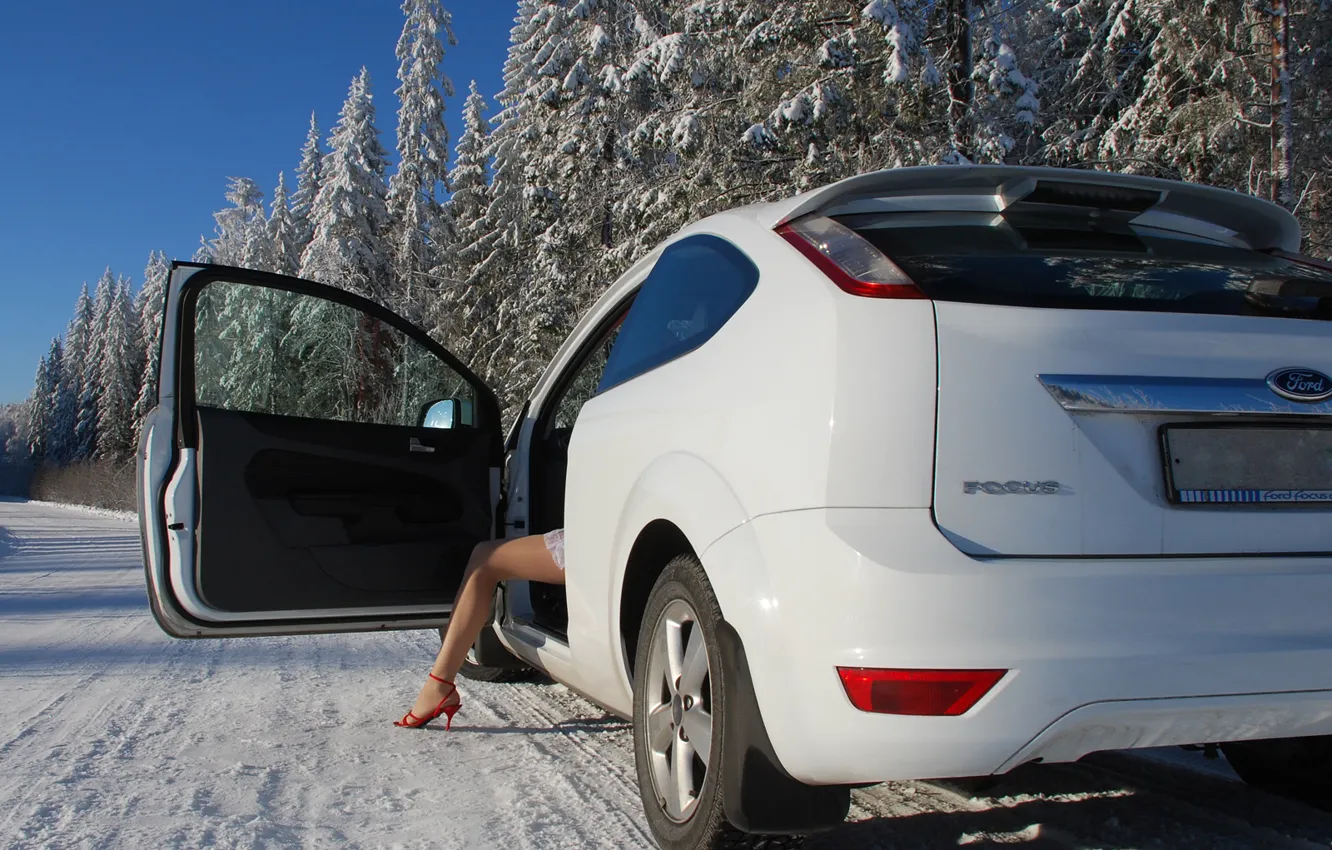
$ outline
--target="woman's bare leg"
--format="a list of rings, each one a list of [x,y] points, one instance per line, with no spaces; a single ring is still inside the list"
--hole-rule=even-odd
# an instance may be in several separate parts
[[[564,572],[555,563],[540,534],[511,540],[486,542],[476,546],[470,558],[453,607],[453,612],[440,649],[431,671],[433,675],[448,681],[454,680],[468,652],[489,618],[496,585],[505,580],[530,580],[553,584],[564,584]],[[411,711],[418,717],[428,716],[447,696],[446,705],[458,702],[454,688],[427,678]]]

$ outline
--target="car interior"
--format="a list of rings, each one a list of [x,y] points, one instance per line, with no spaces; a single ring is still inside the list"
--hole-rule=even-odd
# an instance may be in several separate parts
[[[608,322],[605,329],[591,337],[593,341],[575,358],[574,363],[566,372],[563,380],[539,414],[529,452],[531,509],[529,513],[530,533],[543,533],[563,526],[568,453],[576,418],[583,405],[595,395],[615,340],[629,306],[627,302]],[[531,582],[530,597],[533,610],[533,626],[567,639],[567,610],[564,586]]]

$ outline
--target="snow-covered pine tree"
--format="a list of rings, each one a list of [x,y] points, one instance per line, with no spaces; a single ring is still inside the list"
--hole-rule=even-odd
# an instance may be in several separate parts
[[[199,347],[199,374],[207,378],[208,392],[220,394],[209,402],[229,409],[274,412],[272,391],[279,338],[287,325],[287,317],[278,306],[287,300],[275,291],[248,285],[237,284],[213,286],[208,298],[201,298],[197,307],[199,337],[214,344]],[[247,212],[231,220],[243,226],[246,266],[291,275],[297,274],[300,257],[296,250],[300,240],[288,204],[284,177],[280,172],[270,217],[265,218],[255,190],[237,194],[235,209]],[[257,215],[251,208],[259,204]]]
[[[392,280],[386,236],[388,221],[384,178],[388,155],[379,140],[368,70],[363,69],[353,81],[330,140],[330,150],[322,164],[322,184],[312,210],[314,237],[302,256],[300,276],[347,289],[383,303],[391,300]]]
[[[157,405],[162,316],[165,305],[166,287],[171,269],[162,251],[151,252],[144,274],[144,282],[139,292],[136,304],[139,332],[138,348],[142,353],[143,369],[140,376],[138,394],[134,407],[133,415],[136,444],[146,415]]]
[[[78,396],[75,386],[77,381],[68,374],[67,367],[70,361],[67,351],[62,351],[62,364],[60,380],[52,397],[52,418],[49,432],[47,462],[58,465],[62,465],[69,462],[74,449],[78,407]]]
[[[455,239],[450,211],[440,201],[438,193],[451,191],[448,167],[449,134],[444,122],[444,97],[454,95],[452,83],[440,68],[446,44],[456,45],[449,14],[437,0],[404,0],[401,7],[406,19],[395,51],[399,62],[397,95],[400,101],[397,132],[398,167],[390,181],[387,204],[390,223],[393,272],[397,286],[393,305],[402,309],[410,320],[419,320],[428,292],[435,287],[429,276],[433,269],[443,268],[449,281],[457,279],[451,272]]]
[[[215,237],[208,246],[209,262],[263,271],[269,270],[272,264],[272,252],[267,232],[267,221],[262,204],[263,192],[252,179],[234,177],[229,179],[226,197],[231,206],[215,213]]]
[[[535,0],[518,8],[528,19],[517,21],[512,37],[524,39],[512,45],[503,102],[520,118],[512,129],[518,134],[510,151],[520,156],[522,181],[518,185],[521,201],[511,220],[517,226],[513,260],[524,272],[513,282],[500,307],[500,336],[490,345],[496,354],[490,370],[513,398],[523,397],[557,338],[567,328],[573,308],[574,265],[588,258],[574,256],[578,246],[565,225],[574,217],[564,208],[564,196],[574,181],[570,169],[575,148],[564,149],[573,125],[565,83],[573,72],[579,88],[586,82],[577,73],[576,12],[587,13],[588,3],[573,4],[562,0]],[[509,191],[497,186],[496,199],[505,204],[511,200]],[[496,182],[500,180],[507,163],[497,161]],[[604,249],[590,240],[584,248],[599,253]],[[497,136],[505,132],[502,123]]]
[[[274,194],[267,225],[271,265],[269,270],[279,274],[294,276],[299,272],[300,254],[303,249],[301,228],[290,208],[284,174],[280,172]]]
[[[301,372],[306,378],[294,390],[288,410],[299,416],[322,419],[347,419],[349,412],[350,384],[352,380],[354,343],[357,328],[345,322],[347,311],[339,305],[323,300],[299,297],[292,305],[289,330],[279,341],[279,356],[283,361],[302,364]]]
[[[101,359],[97,362],[99,387],[97,413],[96,457],[122,463],[133,457],[135,432],[133,412],[138,395],[138,380],[143,370],[139,358],[140,344],[128,279],[122,279],[116,284],[105,318],[101,343]]]
[[[601,78],[619,89],[616,108],[627,128],[627,152],[615,170],[626,179],[614,190],[612,247],[606,258],[608,272],[618,271],[714,203],[727,207],[748,200],[747,195],[733,195],[727,188],[753,182],[739,175],[752,151],[738,142],[749,123],[739,120],[745,109],[741,100],[747,84],[740,65],[741,33],[760,15],[747,7],[754,5],[733,0],[700,0],[691,4],[640,3],[631,33],[594,30],[593,41],[601,52],[622,57],[623,74],[610,74],[603,65]]]
[[[1270,170],[1273,175],[1273,190],[1270,199],[1290,209],[1296,202],[1294,184],[1294,112],[1290,28],[1292,0],[1270,0],[1265,6],[1264,11],[1268,18],[1270,60],[1269,65],[1270,82],[1268,107],[1270,128]]]
[[[1027,28],[1028,16],[1020,5],[1001,3],[976,3],[970,28],[973,35],[973,96],[969,143],[973,158],[980,162],[1020,162],[1028,160],[1040,140],[1036,132],[1041,115],[1040,87],[1028,72],[1036,73],[1030,58],[1035,46]]]
[[[1059,0],[1040,35],[1044,53],[1053,56],[1042,71],[1051,80],[1038,80],[1055,105],[1047,104],[1044,159],[1052,164],[1080,164],[1174,177],[1246,190],[1280,199],[1288,160],[1281,150],[1281,124],[1288,120],[1314,126],[1327,117],[1298,119],[1298,102],[1287,117],[1281,79],[1286,60],[1313,53],[1299,40],[1319,32],[1320,0],[1295,0],[1277,5],[1218,3],[1179,4],[1164,0]],[[1293,47],[1288,58],[1278,41],[1287,38],[1285,16],[1291,16]],[[1321,72],[1313,62],[1306,72],[1312,80]],[[1294,79],[1302,79],[1303,67],[1295,69]]]
[[[61,381],[61,369],[63,358],[61,340],[57,337],[52,340],[48,354],[40,359],[35,377],[33,391],[24,406],[23,432],[27,435],[29,451],[35,460],[43,463],[49,452],[54,429],[55,411],[53,406]]]
[[[610,269],[618,271],[687,222],[711,211],[749,201],[759,183],[750,173],[758,148],[741,142],[742,133],[754,122],[741,120],[749,112],[744,96],[758,81],[748,78],[742,36],[768,13],[764,7],[733,0],[702,0],[683,6],[671,3],[639,4],[645,14],[633,29],[637,40],[629,41],[621,100],[631,127],[628,138],[630,155],[625,173],[634,177],[615,192],[614,217],[623,236],[609,255]],[[789,160],[782,166],[786,179],[793,176]],[[760,97],[765,112],[773,105]]]
[[[432,334],[446,344],[469,351],[468,364],[498,392],[507,412],[519,399],[519,389],[526,378],[516,374],[513,353],[521,320],[516,304],[531,280],[531,267],[525,251],[531,225],[525,213],[527,185],[528,142],[535,134],[524,97],[536,73],[535,58],[541,25],[535,13],[544,6],[544,0],[519,0],[504,71],[504,88],[497,98],[501,108],[492,121],[483,157],[493,164],[486,211],[464,253],[473,257],[469,278],[487,293],[488,314],[460,330],[455,315],[435,315]],[[470,335],[464,344],[456,338],[463,330]]]
[[[455,162],[451,176],[453,190],[449,205],[459,239],[459,262],[457,279],[466,282],[475,263],[477,241],[490,200],[487,148],[489,131],[489,125],[485,117],[487,106],[485,97],[479,92],[477,84],[473,79],[462,112],[462,132],[457,143]]]
[[[833,10],[827,2],[786,3],[766,14],[749,8],[739,57],[746,85],[740,99],[743,112],[766,117],[743,132],[752,165],[742,181],[774,184],[793,177],[801,187],[811,187],[870,168],[943,161],[952,151],[948,95],[940,62],[930,44],[953,47],[945,28],[948,9],[959,1],[920,3],[913,0],[871,0],[867,3],[837,3]]]
[[[705,57],[693,76],[706,80],[712,68],[735,68],[720,79],[742,78],[740,89],[727,97],[737,104],[708,119],[750,116],[760,119],[741,128],[742,149],[729,153],[735,165],[727,170],[724,157],[710,156],[709,168],[719,172],[726,205],[800,188],[808,188],[876,168],[939,162],[1006,161],[1030,138],[1038,104],[1036,83],[1023,72],[1024,31],[1013,22],[1027,5],[993,0],[868,0],[796,0],[770,6],[705,0],[690,7],[684,18],[690,56]],[[681,132],[699,149],[717,137],[706,119]]]
[[[521,290],[521,323],[507,323],[517,336],[506,341],[506,354],[514,361],[510,371],[530,376],[548,359],[576,317],[627,263],[621,250],[633,231],[617,219],[617,205],[648,182],[643,157],[655,151],[631,144],[632,131],[653,107],[651,78],[629,75],[641,51],[648,50],[670,30],[659,0],[604,0],[569,3],[549,1],[532,5],[530,34],[520,53],[528,64],[517,99],[524,123],[522,145],[526,163],[525,214],[530,234],[525,258],[540,285]]]
[[[450,252],[451,262],[437,269],[442,283],[427,306],[426,317],[444,344],[465,362],[472,362],[473,356],[471,333],[491,324],[493,310],[485,280],[474,277],[474,271],[488,255],[492,245],[487,236],[485,219],[490,200],[487,172],[487,137],[489,128],[485,118],[486,104],[473,79],[463,110],[463,130],[457,143],[455,163],[451,174],[453,193],[448,203],[449,215],[454,224],[457,249]]]
[[[321,145],[320,134],[315,115],[312,111],[307,137],[301,152],[300,162],[297,168],[297,187],[291,199],[291,211],[298,235],[299,253],[303,252],[313,237],[313,224],[312,217],[314,202],[322,185],[322,172],[324,152]]]
[[[199,263],[211,263],[215,262],[212,252],[212,242],[205,237],[201,235],[199,245],[191,258],[192,262]]]
[[[142,326],[142,318],[131,277],[127,276],[122,279],[123,299],[129,338],[125,358],[129,376],[128,385],[130,389],[130,395],[127,416],[133,436],[137,436],[134,417],[134,408],[140,392],[142,375],[145,368],[146,356],[142,341],[144,333]],[[132,450],[137,445],[132,437],[130,444]]]
[[[107,336],[107,326],[115,304],[119,282],[108,267],[96,285],[79,399],[75,438],[74,460],[90,459],[95,455],[98,445],[99,407],[102,390],[101,365],[108,355]]]
[[[279,398],[275,394],[275,382],[279,377],[279,345],[290,324],[289,305],[294,297],[275,290],[240,284],[223,284],[215,287],[210,300],[220,302],[209,306],[219,310],[217,323],[219,344],[216,361],[218,372],[210,372],[209,381],[222,394],[213,402],[229,409],[274,413],[291,413],[291,409],[278,404]]]
[[[88,357],[88,349],[93,326],[93,303],[85,283],[75,304],[74,314],[66,331],[61,360],[60,381],[56,397],[48,454],[48,459],[61,465],[82,458],[77,430]]]
[[[1053,165],[1095,164],[1112,170],[1127,163],[1101,163],[1100,142],[1114,120],[1138,96],[1151,63],[1155,33],[1139,26],[1136,3],[1129,0],[1052,0],[1032,6],[1027,15],[1027,29],[1035,50],[1044,58],[1035,76],[1045,96],[1046,120],[1042,135],[1044,144],[1036,155],[1040,161]]]
[[[1290,38],[1286,53],[1291,64],[1293,116],[1295,131],[1295,178],[1296,199],[1293,210],[1303,225],[1306,233],[1305,250],[1325,257],[1332,256],[1332,189],[1325,176],[1332,172],[1332,135],[1325,130],[1332,122],[1332,16],[1326,13],[1330,6],[1301,0],[1290,4]]]

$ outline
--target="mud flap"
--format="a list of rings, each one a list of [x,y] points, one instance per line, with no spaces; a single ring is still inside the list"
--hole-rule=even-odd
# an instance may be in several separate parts
[[[722,790],[726,816],[732,825],[745,832],[763,834],[797,834],[826,830],[842,824],[849,813],[850,786],[811,786],[797,781],[786,772],[775,755],[763,721],[754,691],[746,654],[739,635],[731,625],[723,620],[716,627],[726,687],[722,761]]]

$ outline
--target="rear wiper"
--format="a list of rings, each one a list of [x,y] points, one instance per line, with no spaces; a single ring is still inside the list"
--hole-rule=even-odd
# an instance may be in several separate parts
[[[1245,293],[1245,303],[1250,310],[1261,315],[1267,315],[1320,320],[1332,320],[1332,286],[1325,282],[1301,278],[1268,277],[1255,279],[1248,287]]]

